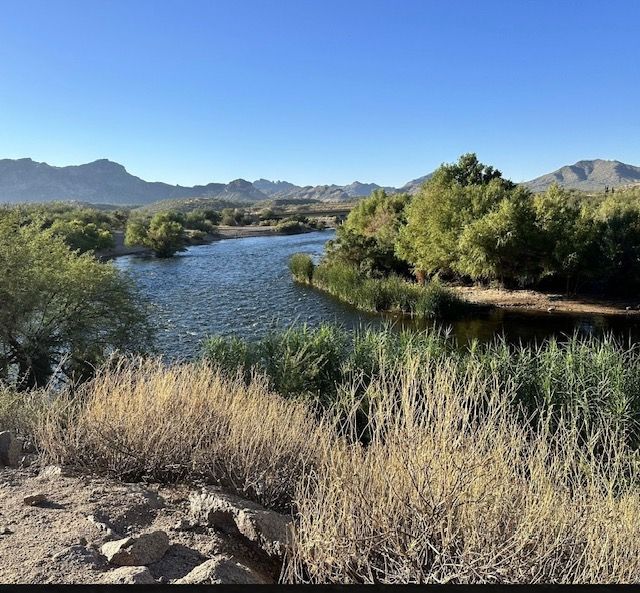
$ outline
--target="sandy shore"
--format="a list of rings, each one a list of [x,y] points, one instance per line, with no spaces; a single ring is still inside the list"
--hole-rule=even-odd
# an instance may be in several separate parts
[[[506,309],[585,314],[622,315],[640,315],[640,300],[635,301],[620,299],[611,299],[582,296],[565,297],[564,295],[544,293],[528,290],[512,290],[492,288],[451,286],[451,288],[461,297],[470,302],[483,305],[490,305]]]

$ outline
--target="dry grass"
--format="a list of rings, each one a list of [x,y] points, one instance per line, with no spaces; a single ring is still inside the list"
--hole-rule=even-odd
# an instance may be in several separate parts
[[[399,372],[388,373],[368,387],[372,440],[367,448],[357,445],[325,451],[323,465],[305,479],[297,497],[298,525],[287,577],[289,581],[349,583],[436,583],[637,582],[640,578],[640,495],[627,463],[628,454],[612,435],[598,435],[599,450],[581,441],[579,428],[568,422],[551,435],[541,426],[525,426],[515,420],[508,387],[485,380],[471,367],[462,375],[454,366],[410,365]]]
[[[434,583],[637,582],[640,578],[640,490],[631,452],[607,422],[587,432],[572,416],[526,424],[514,406],[514,388],[486,372],[486,366],[469,360],[465,367],[447,359],[420,356],[381,370],[364,391],[357,377],[339,388],[341,426],[336,426],[330,412],[320,421],[308,406],[270,393],[263,378],[233,379],[208,366],[191,364],[167,367],[156,361],[124,361],[104,370],[74,396],[61,397],[38,422],[37,439],[50,458],[128,479],[215,480],[273,508],[293,508],[297,523],[284,575],[287,581],[322,583]],[[368,412],[367,446],[359,441],[364,408]]]
[[[221,484],[271,507],[287,509],[298,480],[317,460],[315,441],[328,435],[304,403],[285,402],[280,396],[268,392],[263,381],[258,377],[248,385],[241,379],[229,379],[207,365],[186,364],[166,367],[157,361],[134,360],[121,362],[100,372],[97,377],[72,396],[61,397],[40,422],[37,438],[47,456],[54,461],[74,464],[129,480],[150,479],[163,481],[200,479]]]

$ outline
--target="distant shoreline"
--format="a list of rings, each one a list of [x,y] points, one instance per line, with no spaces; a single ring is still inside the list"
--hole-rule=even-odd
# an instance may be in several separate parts
[[[313,232],[325,230],[331,230],[331,226],[324,229],[307,229],[294,233],[277,231],[275,226],[231,226],[219,225],[215,233],[209,234],[200,240],[188,244],[187,246],[202,245],[210,244],[216,241],[228,239],[237,239],[253,237],[272,236],[283,236]],[[126,246],[124,243],[124,235],[123,231],[114,231],[114,237],[115,247],[95,252],[97,257],[102,260],[109,260],[124,256],[130,255],[151,256],[154,252],[149,248],[137,246]]]

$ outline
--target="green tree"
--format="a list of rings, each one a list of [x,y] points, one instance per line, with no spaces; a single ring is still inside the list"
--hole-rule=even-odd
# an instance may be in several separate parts
[[[53,233],[62,237],[70,248],[82,252],[110,248],[114,246],[113,235],[111,231],[103,228],[99,228],[94,222],[85,222],[81,220],[75,219],[69,221],[57,220],[52,224],[50,228]]]
[[[184,248],[184,227],[181,218],[177,217],[175,213],[169,212],[160,212],[153,216],[150,221],[139,219],[130,219],[126,229],[125,238],[125,245],[140,245],[148,247],[153,250],[157,257],[170,257]]]
[[[498,280],[505,285],[514,282],[519,286],[530,285],[538,281],[542,272],[541,259],[543,244],[542,236],[536,225],[535,214],[530,194],[525,190],[520,188],[503,200],[490,212],[468,224],[463,230],[458,245],[458,259],[454,266],[458,273],[476,280]]]
[[[547,191],[534,197],[536,224],[541,233],[544,246],[541,262],[543,267],[542,276],[563,284],[567,293],[575,292],[582,282],[588,281],[597,274],[600,259],[598,244],[598,229],[591,210],[586,204],[581,204],[572,199],[571,193],[554,183]]]
[[[90,253],[82,254],[70,250],[61,237],[50,230],[43,231],[35,224],[21,226],[16,215],[0,219],[0,316],[0,379],[13,382],[23,389],[45,385],[53,375],[74,380],[85,377],[115,349],[140,350],[149,346],[150,329],[132,283],[109,263],[100,263]]]
[[[327,249],[328,259],[340,260],[358,266],[359,270],[369,276],[380,276],[393,272],[403,274],[409,273],[407,263],[395,255],[395,246],[400,230],[405,225],[405,209],[411,198],[406,194],[387,195],[383,190],[376,190],[369,197],[362,200],[354,207],[342,225],[338,227],[336,239],[330,242]]]

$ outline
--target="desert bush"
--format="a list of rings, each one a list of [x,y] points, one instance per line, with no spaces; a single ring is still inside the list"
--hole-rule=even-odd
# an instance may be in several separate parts
[[[320,466],[302,481],[295,500],[298,518],[287,575],[289,581],[319,583],[437,583],[636,582],[640,576],[640,526],[636,519],[640,506],[636,475],[624,445],[613,431],[607,434],[607,464],[602,463],[602,453],[579,435],[570,417],[551,433],[546,422],[528,423],[517,416],[512,405],[515,395],[511,386],[488,376],[476,365],[464,369],[452,362],[429,362],[408,361],[401,369],[380,374],[367,388],[369,430],[372,438],[366,447],[356,443],[326,453]],[[352,409],[362,409],[357,396]],[[343,396],[350,397],[348,385]]]
[[[47,408],[51,397],[45,390],[17,391],[8,386],[0,385],[0,431],[9,430],[22,435],[32,436],[41,417]]]
[[[40,421],[37,430],[37,438],[47,458],[52,461],[72,464],[127,480],[149,479],[163,481],[199,479],[222,485],[270,507],[283,510],[288,508],[298,480],[315,465],[323,440],[331,436],[303,403],[288,402],[268,390],[265,382],[258,377],[248,384],[239,378],[231,378],[205,364],[188,364],[166,367],[156,360],[129,359],[106,367],[91,381],[82,386],[73,394],[60,395]]]

